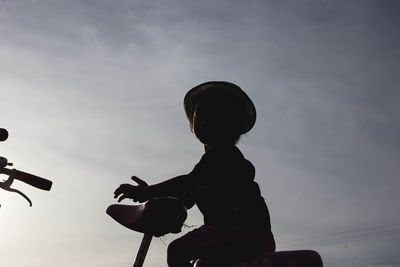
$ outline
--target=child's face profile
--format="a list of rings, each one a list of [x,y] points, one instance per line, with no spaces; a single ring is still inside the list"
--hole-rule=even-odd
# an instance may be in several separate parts
[[[195,106],[193,116],[193,122],[191,128],[198,140],[204,144],[210,144],[232,142],[230,136],[234,135],[233,130],[229,122],[231,116],[230,112],[222,107],[219,103],[212,101],[206,101],[198,101]]]
[[[199,140],[201,142],[204,144],[210,144],[212,139],[210,131],[211,131],[212,125],[211,127],[212,121],[212,115],[205,105],[198,102],[195,107],[193,117],[192,130],[195,135]]]

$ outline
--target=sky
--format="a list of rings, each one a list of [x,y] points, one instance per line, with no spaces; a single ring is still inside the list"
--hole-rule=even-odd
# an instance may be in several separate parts
[[[142,236],[119,225],[105,214],[107,206],[115,203],[113,192],[119,184],[128,182],[134,174],[151,184],[189,172],[202,156],[203,148],[190,132],[183,110],[183,97],[189,89],[205,81],[219,80],[234,82],[247,92],[257,108],[256,126],[237,145],[256,168],[256,179],[269,208],[278,250],[313,249],[320,253],[326,266],[400,266],[400,213],[397,206],[400,201],[400,104],[400,0],[358,0],[338,1],[316,0],[290,0],[138,1],[99,1],[1,0],[0,5],[0,59],[1,127],[9,130],[10,138],[0,144],[1,154],[19,169],[53,180],[51,192],[42,191],[17,182],[12,185],[32,198],[33,208],[17,194],[0,191],[0,265],[6,267],[49,266],[128,266],[132,264]],[[167,244],[178,236],[168,235],[152,242],[144,266],[165,266]],[[186,224],[201,226],[202,215],[195,208],[190,211]],[[192,229],[184,227],[183,234]]]

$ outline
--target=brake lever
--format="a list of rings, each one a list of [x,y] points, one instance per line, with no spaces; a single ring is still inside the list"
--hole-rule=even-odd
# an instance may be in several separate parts
[[[13,183],[14,179],[15,178],[9,177],[6,181],[0,182],[0,188],[1,188],[7,191],[16,193],[18,194],[27,200],[30,206],[31,208],[32,206],[32,201],[22,192],[21,191],[14,188],[11,188],[11,184]]]

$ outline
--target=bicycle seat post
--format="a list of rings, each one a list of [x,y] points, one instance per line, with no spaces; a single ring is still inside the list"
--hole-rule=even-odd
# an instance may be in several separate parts
[[[149,234],[144,234],[143,238],[142,239],[141,244],[136,257],[133,267],[142,267],[147,253],[149,247],[153,236]]]

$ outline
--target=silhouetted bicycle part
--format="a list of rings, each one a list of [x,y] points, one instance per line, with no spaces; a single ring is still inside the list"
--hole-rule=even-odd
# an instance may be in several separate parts
[[[187,216],[186,208],[179,199],[168,197],[166,198],[156,198],[142,205],[124,205],[118,204],[112,205],[107,208],[107,214],[119,223],[130,229],[144,234],[134,265],[134,267],[142,267],[146,255],[153,236],[160,236],[169,233],[175,233],[179,232]],[[221,267],[288,267],[323,267],[321,256],[316,252],[311,250],[298,250],[296,251],[289,251],[269,252],[263,253],[254,259],[241,262],[210,262],[201,259],[193,261],[193,267],[212,267],[216,266]]]
[[[9,162],[6,158],[0,156],[0,174],[8,175],[8,179],[0,182],[0,188],[1,188],[7,191],[14,192],[20,195],[27,200],[30,206],[32,206],[32,202],[24,193],[17,189],[11,187],[14,181],[14,180],[18,180],[28,184],[39,189],[48,191],[52,188],[52,183],[51,181],[31,174],[26,172],[21,171],[14,169],[10,169],[6,166],[13,166],[13,164]],[[5,141],[8,137],[8,133],[6,129],[0,128],[0,141]]]
[[[316,251],[310,250],[297,250],[293,251],[285,251],[269,252],[263,253],[257,257],[247,261],[235,262],[223,262],[225,261],[217,262],[210,262],[205,260],[199,259],[193,262],[193,267],[256,267],[322,267],[323,265],[322,260],[320,256]]]
[[[142,205],[127,205],[117,204],[109,206],[106,212],[117,222],[130,229],[144,234],[135,262],[133,266],[138,267],[142,266],[153,236],[159,237],[169,233],[179,233],[187,216],[187,210],[180,200],[172,197],[167,197],[163,198],[155,198]]]

